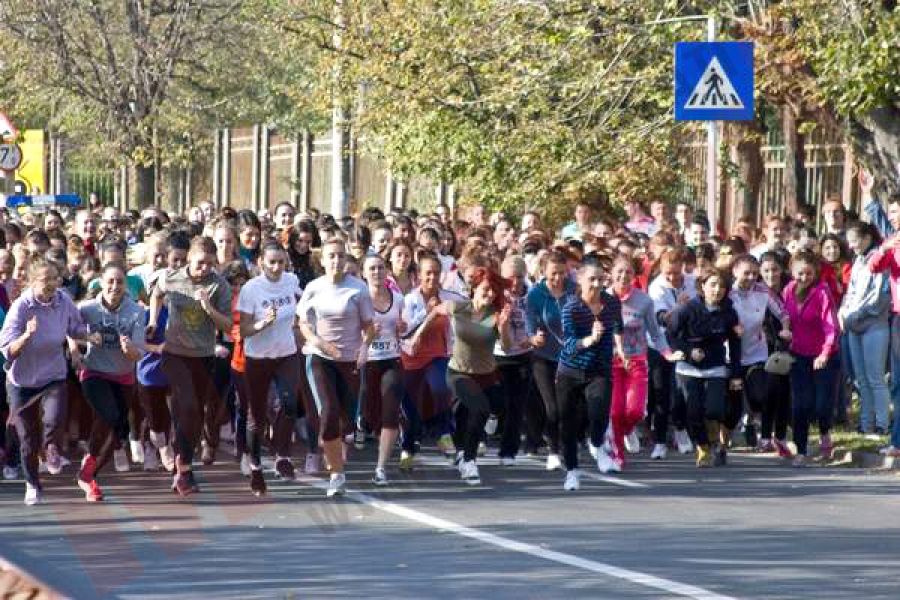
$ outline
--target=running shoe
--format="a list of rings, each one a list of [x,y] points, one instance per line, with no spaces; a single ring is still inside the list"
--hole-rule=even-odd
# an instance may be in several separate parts
[[[315,475],[319,473],[321,467],[320,458],[318,454],[308,453],[305,462],[304,471],[306,475]]]
[[[832,459],[834,447],[831,438],[829,434],[821,435],[820,448],[820,454],[822,458],[828,460]]]
[[[563,488],[566,491],[576,491],[580,489],[580,479],[581,475],[579,469],[574,469],[567,472]]]
[[[600,472],[605,474],[608,473],[620,471],[615,462],[605,449],[601,448],[598,452],[597,457],[597,467]]]
[[[384,468],[376,467],[372,482],[375,486],[382,487],[389,485],[389,482]]]
[[[85,492],[86,496],[86,501],[91,502],[98,502],[104,500],[104,496],[100,487],[95,479],[88,484],[88,488]]]
[[[798,454],[793,458],[792,466],[796,468],[802,468],[807,466],[808,463],[806,455]]]
[[[171,489],[182,497],[188,497],[194,492],[188,475],[191,472],[179,472],[174,475]]]
[[[26,483],[26,490],[24,498],[24,504],[28,506],[33,506],[42,503],[43,499],[43,495],[41,489],[29,483]]]
[[[697,454],[696,459],[696,466],[699,468],[707,468],[713,466],[713,459],[708,446],[698,445],[696,449]]]
[[[14,480],[19,478],[19,468],[14,466],[7,465],[3,467],[3,478],[6,480]]]
[[[548,455],[546,463],[546,471],[554,471],[562,469],[562,463],[559,455],[552,453]]]
[[[414,455],[404,450],[401,454],[399,465],[400,470],[406,472],[412,471],[414,467]]]
[[[790,449],[784,441],[776,438],[773,440],[773,444],[777,452],[779,457],[787,459],[794,457]]]
[[[481,481],[477,465],[474,460],[469,461],[463,461],[460,465],[459,470],[461,478],[466,484],[471,486],[480,485]]]
[[[63,466],[62,462],[62,458],[56,445],[51,443],[46,446],[46,467],[48,472],[52,475],[59,475],[62,471]]]
[[[882,455],[890,457],[900,457],[900,449],[890,445],[880,449],[879,452]]]
[[[727,465],[727,449],[723,446],[718,446],[715,453],[714,460],[714,466],[719,467]]]
[[[143,464],[145,459],[144,456],[143,446],[141,442],[134,440],[130,440],[129,443],[131,453],[131,457],[132,461],[136,464]]]
[[[675,430],[674,435],[679,454],[690,454],[694,448],[687,431],[683,429]]]
[[[175,453],[173,448],[169,445],[165,445],[159,449],[159,453],[162,464],[164,468],[167,472],[172,473],[175,471]]]
[[[636,454],[640,453],[641,449],[641,444],[639,436],[636,430],[634,430],[625,437],[625,447],[627,452],[631,454]]]
[[[753,448],[757,446],[758,440],[757,430],[754,422],[748,421],[743,428],[743,432],[746,446]]]
[[[497,430],[498,426],[498,420],[497,415],[491,414],[485,423],[484,430],[487,435],[491,436],[495,434]]]
[[[481,441],[478,445],[477,452],[478,456],[484,457],[487,453],[487,446],[485,442]]]
[[[156,448],[150,442],[145,442],[144,447],[144,471],[158,471],[160,464],[159,456]]]
[[[651,453],[651,459],[656,460],[661,460],[666,458],[667,454],[667,448],[665,444],[655,444]]]
[[[516,465],[517,463],[516,457],[512,456],[507,457],[500,457],[500,465],[506,467],[511,467]]]
[[[95,481],[96,465],[96,458],[89,454],[83,457],[79,471],[76,478],[76,482],[80,489],[84,491],[89,501],[92,490],[91,484]]]
[[[251,475],[251,467],[250,458],[249,454],[245,453],[241,456],[240,465],[240,471],[243,476],[248,477]]]
[[[204,442],[202,445],[201,456],[201,460],[203,464],[208,466],[215,464],[215,448],[208,444]]]
[[[113,452],[114,463],[114,467],[116,472],[127,472],[130,470],[130,466],[128,458],[124,448],[119,448]]]
[[[285,457],[278,457],[275,462],[275,470],[279,477],[283,480],[291,481],[295,479],[295,469],[290,459]]]
[[[260,497],[266,493],[267,488],[263,473],[261,469],[251,469],[250,476],[250,487],[252,492],[255,496]]]
[[[445,434],[440,436],[437,442],[437,446],[440,452],[447,458],[453,458],[457,452],[451,434]]]
[[[344,473],[333,473],[330,478],[327,490],[326,495],[329,498],[340,495],[344,495],[345,491],[346,479]]]
[[[589,441],[587,441],[588,450],[591,456],[595,461],[599,459],[600,448],[594,445]]]
[[[353,442],[354,446],[357,450],[361,450],[365,449],[366,441],[366,436],[364,430],[357,429],[354,433],[354,440]]]

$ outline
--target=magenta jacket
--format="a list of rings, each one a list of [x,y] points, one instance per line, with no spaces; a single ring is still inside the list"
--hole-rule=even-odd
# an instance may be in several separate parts
[[[900,263],[898,263],[897,250],[878,248],[870,254],[868,261],[868,265],[871,272],[876,273],[888,272],[889,278],[889,284],[891,295],[891,311],[894,313],[900,313]]]
[[[783,291],[785,308],[789,316],[793,336],[789,350],[800,356],[812,358],[822,355],[831,356],[837,352],[840,330],[834,301],[827,285],[821,281],[810,289],[804,302],[800,305],[795,293],[797,284],[792,280]]]

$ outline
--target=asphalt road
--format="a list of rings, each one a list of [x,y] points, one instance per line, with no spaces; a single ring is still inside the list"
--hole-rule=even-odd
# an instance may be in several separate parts
[[[326,500],[320,479],[280,482],[269,473],[269,496],[256,500],[231,459],[198,470],[202,493],[181,501],[168,488],[170,478],[162,473],[107,474],[101,480],[108,500],[98,504],[85,503],[71,472],[45,480],[46,504],[31,508],[23,506],[21,482],[0,482],[0,554],[74,598],[460,598],[726,598],[793,599],[900,598],[900,530],[897,525],[899,478],[844,468],[793,469],[773,456],[731,455],[728,467],[700,471],[684,456],[651,463],[645,454],[632,458],[624,475],[608,478],[593,471],[576,494],[562,491],[562,473],[547,473],[539,461],[526,461],[514,467],[499,467],[495,458],[482,461],[482,487],[464,486],[450,465],[430,452],[410,477],[391,469],[392,487],[380,490],[369,483],[374,450],[354,454],[348,470],[351,494],[340,500]]]

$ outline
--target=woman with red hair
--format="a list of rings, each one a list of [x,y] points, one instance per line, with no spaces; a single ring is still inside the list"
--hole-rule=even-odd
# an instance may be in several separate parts
[[[510,309],[504,305],[503,282],[498,273],[491,267],[478,267],[471,275],[471,300],[447,301],[439,308],[450,317],[455,340],[447,376],[449,385],[459,403],[456,412],[456,444],[461,478],[469,485],[480,485],[480,478],[476,464],[477,449],[490,413],[502,409],[503,395],[493,351],[498,338],[504,350],[511,347],[509,327]]]

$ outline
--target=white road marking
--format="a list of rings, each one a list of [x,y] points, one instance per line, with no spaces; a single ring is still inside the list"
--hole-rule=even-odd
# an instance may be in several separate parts
[[[344,497],[353,501],[437,530],[451,533],[476,540],[506,550],[525,554],[545,560],[659,590],[664,592],[698,600],[735,600],[733,597],[717,593],[713,591],[640,572],[603,563],[517,541],[469,527],[391,502],[383,501],[364,493],[347,490]],[[327,481],[302,475],[297,481],[322,489],[327,489]]]

